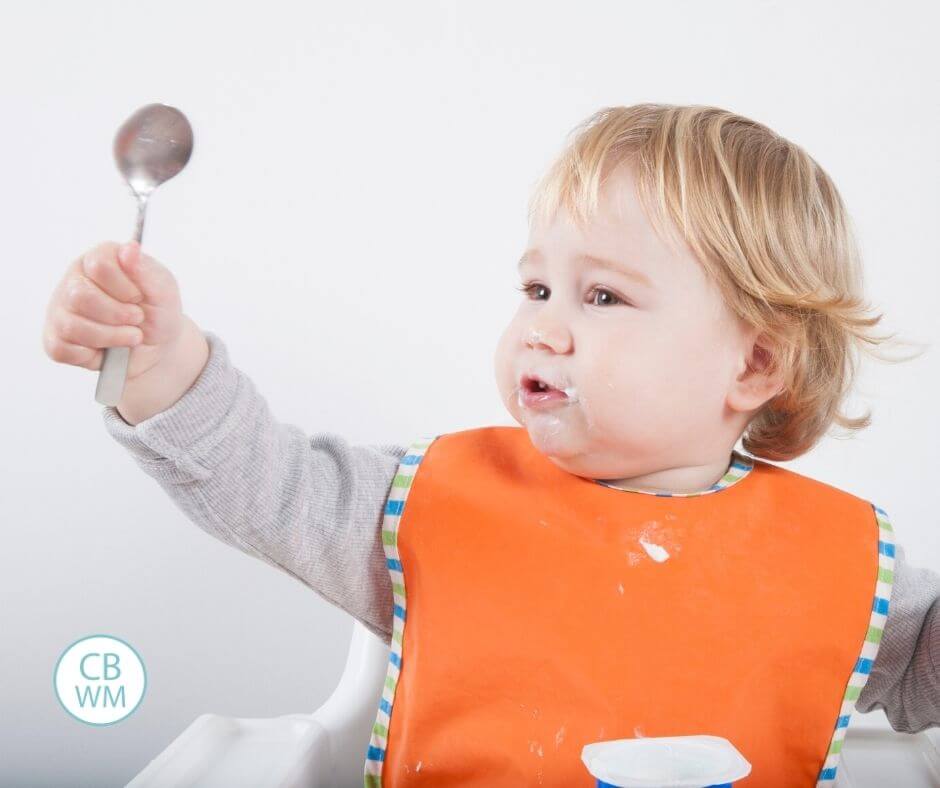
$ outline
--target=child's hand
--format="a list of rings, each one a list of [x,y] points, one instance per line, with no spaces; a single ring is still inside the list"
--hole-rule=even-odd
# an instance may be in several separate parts
[[[155,259],[142,253],[138,243],[106,241],[89,250],[72,263],[55,289],[48,305],[43,330],[43,347],[48,356],[57,362],[99,370],[103,361],[104,347],[131,346],[126,380],[136,378],[158,363],[181,334],[184,319],[178,285],[172,273]]]

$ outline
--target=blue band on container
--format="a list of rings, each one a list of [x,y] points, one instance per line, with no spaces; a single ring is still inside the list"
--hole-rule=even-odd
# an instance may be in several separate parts
[[[613,784],[608,783],[598,778],[596,788],[620,788]],[[723,784],[719,784],[707,786],[703,788],[732,788],[733,783],[725,783]]]

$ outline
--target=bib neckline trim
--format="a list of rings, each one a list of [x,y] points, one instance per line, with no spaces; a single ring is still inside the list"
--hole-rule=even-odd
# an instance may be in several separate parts
[[[742,480],[754,469],[754,458],[735,449],[732,451],[730,464],[724,475],[716,482],[707,489],[689,492],[658,492],[641,488],[616,486],[599,479],[590,480],[615,491],[639,493],[659,497],[694,497],[718,492],[732,486]]]

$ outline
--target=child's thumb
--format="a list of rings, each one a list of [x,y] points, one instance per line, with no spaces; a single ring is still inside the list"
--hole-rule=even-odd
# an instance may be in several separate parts
[[[134,240],[121,245],[118,250],[118,259],[122,269],[145,297],[153,295],[153,291],[156,283],[153,278],[153,272],[141,250],[140,244]]]

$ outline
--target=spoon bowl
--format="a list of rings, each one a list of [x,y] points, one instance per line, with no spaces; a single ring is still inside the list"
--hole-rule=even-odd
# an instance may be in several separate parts
[[[144,199],[159,185],[179,173],[190,159],[193,146],[193,131],[185,115],[176,108],[157,103],[147,105],[139,109],[124,122],[116,134],[113,145],[114,158],[118,168],[135,194]]]

